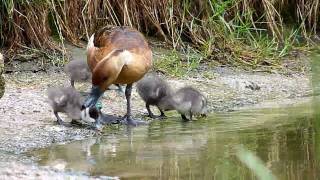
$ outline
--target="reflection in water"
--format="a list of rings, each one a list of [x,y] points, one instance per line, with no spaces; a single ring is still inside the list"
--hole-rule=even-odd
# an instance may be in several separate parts
[[[279,179],[317,179],[320,175],[319,163],[320,159],[320,126],[314,123],[320,121],[320,116],[311,109],[318,106],[311,103],[283,108],[240,111],[240,112],[219,113],[209,116],[209,118],[188,123],[181,122],[179,118],[174,118],[163,121],[156,121],[148,126],[122,130],[109,130],[105,136],[75,142],[63,145],[56,145],[49,148],[37,150],[30,154],[40,158],[39,164],[53,166],[60,163],[62,168],[88,172],[93,175],[117,176],[123,178],[149,179],[153,178],[162,179],[257,179],[256,174],[240,161],[236,155],[237,149],[240,145],[258,157],[271,172]]]

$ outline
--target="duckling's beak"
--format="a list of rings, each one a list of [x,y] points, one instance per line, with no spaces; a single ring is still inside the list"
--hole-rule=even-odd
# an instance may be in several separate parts
[[[88,96],[83,105],[85,108],[89,107],[93,107],[95,104],[96,106],[96,104],[101,96],[102,96],[104,92],[101,90],[100,89],[98,86],[92,86],[89,96]]]
[[[99,117],[94,124],[96,130],[98,131],[102,131],[103,127],[102,123],[101,125],[101,121],[102,121],[100,117]]]
[[[201,114],[201,117],[207,117],[207,115],[205,114]]]

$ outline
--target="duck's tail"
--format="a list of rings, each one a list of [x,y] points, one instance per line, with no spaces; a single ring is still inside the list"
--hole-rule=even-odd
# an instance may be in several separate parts
[[[94,47],[94,33],[89,39],[87,46],[87,50]]]

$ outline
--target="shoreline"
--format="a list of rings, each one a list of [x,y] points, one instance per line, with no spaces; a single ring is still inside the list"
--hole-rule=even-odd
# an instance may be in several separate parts
[[[0,130],[3,134],[0,138],[0,152],[4,152],[2,156],[9,154],[15,158],[4,158],[3,163],[7,165],[0,167],[0,177],[23,177],[20,173],[30,173],[25,177],[34,176],[38,172],[44,176],[67,177],[71,177],[69,173],[65,172],[59,172],[53,173],[52,169],[39,167],[36,164],[31,167],[25,164],[34,162],[31,158],[20,161],[18,157],[24,153],[34,149],[47,147],[56,143],[67,143],[73,141],[95,136],[94,131],[82,128],[74,127],[65,127],[57,125],[50,106],[46,101],[46,89],[50,86],[69,85],[69,80],[64,72],[53,72],[48,73],[40,72],[36,73],[26,72],[7,74],[4,75],[6,80],[6,91],[4,96],[0,99],[0,103],[3,105],[0,109]],[[208,98],[208,109],[210,113],[234,111],[243,108],[247,108],[268,102],[282,101],[286,100],[304,98],[312,95],[312,91],[308,75],[300,74],[286,75],[265,73],[261,72],[251,73],[245,72],[241,70],[234,70],[226,68],[213,69],[214,75],[214,79],[195,78],[185,79],[181,79],[166,78],[174,89],[184,86],[189,85],[196,87]],[[121,115],[125,114],[125,98],[114,91],[109,91],[105,93],[103,100],[103,111],[108,114]],[[134,116],[140,116],[146,112],[144,103],[138,95],[134,87],[132,98],[133,107],[132,111]],[[88,92],[90,83],[76,83],[77,90]],[[18,170],[8,174],[8,169],[19,166]],[[87,175],[75,175],[79,178],[87,177]]]

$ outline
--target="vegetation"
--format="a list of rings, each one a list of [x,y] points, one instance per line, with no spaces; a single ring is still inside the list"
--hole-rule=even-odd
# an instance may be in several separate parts
[[[313,44],[318,26],[319,8],[319,0],[302,1],[274,0],[209,0],[205,1],[199,0],[161,0],[157,1],[151,0],[56,0],[0,0],[0,25],[0,38],[1,46],[6,48],[9,55],[26,48],[39,49],[43,51],[65,54],[64,44],[66,40],[75,45],[82,46],[81,40],[86,40],[97,28],[108,25],[125,25],[135,27],[149,36],[154,36],[164,41],[174,49],[173,53],[182,50],[186,51],[191,47],[201,56],[201,63],[212,62],[213,60],[222,64],[244,64],[253,68],[261,66],[272,66],[277,65],[279,59],[289,54],[293,47],[309,47]],[[180,62],[171,62],[178,66]]]

